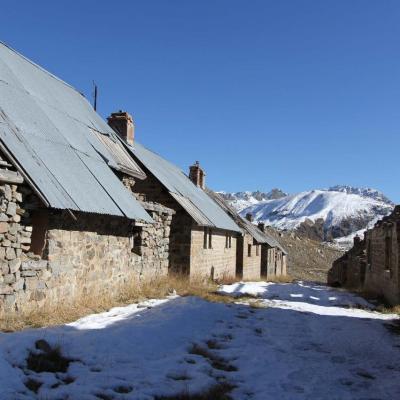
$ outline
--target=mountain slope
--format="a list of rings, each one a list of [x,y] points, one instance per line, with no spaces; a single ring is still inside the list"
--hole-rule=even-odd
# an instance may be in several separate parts
[[[288,195],[275,199],[267,199],[257,200],[253,195],[247,198],[231,196],[230,203],[244,216],[248,213],[252,214],[256,222],[261,222],[279,229],[295,230],[300,234],[318,240],[330,240],[347,236],[368,227],[377,220],[391,212],[394,204],[381,193],[373,189],[363,189],[346,186],[336,186],[329,189],[307,191],[292,195]]]

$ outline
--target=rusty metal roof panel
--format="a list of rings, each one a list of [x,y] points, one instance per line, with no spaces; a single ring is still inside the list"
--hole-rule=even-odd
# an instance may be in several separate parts
[[[191,181],[178,167],[136,142],[134,145],[129,147],[134,155],[166,188],[181,205],[195,220],[200,225],[209,226],[232,231],[241,232],[240,228],[236,224],[205,191],[195,186]]]
[[[51,207],[56,208],[121,216],[152,222],[151,218],[135,198],[122,184],[110,168],[119,169],[118,161],[93,132],[99,132],[110,137],[115,137],[115,133],[96,113],[84,97],[70,86],[0,42],[0,138],[2,145],[13,157]]]

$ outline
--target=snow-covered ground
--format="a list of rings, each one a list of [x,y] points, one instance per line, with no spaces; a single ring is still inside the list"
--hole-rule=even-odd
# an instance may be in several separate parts
[[[364,300],[346,292],[308,283],[276,284],[258,282],[228,285],[220,288],[221,293],[237,297],[238,304],[211,303],[195,297],[172,297],[113,309],[106,313],[88,316],[71,324],[58,327],[0,334],[0,399],[143,399],[153,399],[157,396],[197,392],[224,381],[236,387],[228,394],[234,399],[284,400],[303,399],[400,399],[400,338],[384,325],[397,323],[395,315],[382,314],[369,310],[371,306]],[[35,372],[27,370],[26,359],[38,339],[44,339],[53,346],[58,345],[65,356],[75,360],[65,373]],[[36,394],[23,384],[29,379],[42,383]]]

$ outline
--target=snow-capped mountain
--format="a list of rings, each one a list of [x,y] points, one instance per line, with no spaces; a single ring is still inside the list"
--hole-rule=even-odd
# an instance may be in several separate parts
[[[240,211],[250,206],[258,204],[263,201],[279,199],[288,196],[288,194],[279,189],[275,188],[268,192],[254,191],[245,191],[233,193],[219,192],[225,199],[229,201],[234,208],[238,211]]]
[[[252,214],[255,221],[264,223],[279,229],[295,230],[299,233],[317,240],[329,240],[350,236],[356,232],[361,232],[392,211],[394,205],[387,197],[377,190],[364,188],[358,188],[347,186],[336,186],[327,189],[307,191],[292,195],[287,195],[282,191],[275,189],[273,193],[278,193],[277,198],[268,198],[269,193],[265,194],[261,192],[242,192],[231,194],[222,194],[244,217],[248,212]]]

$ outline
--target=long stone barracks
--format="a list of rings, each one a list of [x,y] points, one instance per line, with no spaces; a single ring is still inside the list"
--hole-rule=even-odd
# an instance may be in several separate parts
[[[133,118],[126,112],[113,112],[106,123],[78,91],[0,42],[0,310],[20,311],[77,300],[89,293],[105,294],[145,280],[176,273],[216,280],[227,278],[255,279],[261,275],[263,243],[253,236],[246,238],[244,227],[205,191],[205,173],[198,164],[192,165],[188,177],[176,166],[135,141]],[[275,264],[274,272],[286,269]]]
[[[389,304],[394,305],[400,304],[400,271],[399,267],[400,257],[400,206],[398,205],[390,215],[377,222],[373,228],[366,231],[364,239],[357,237],[354,240],[354,246],[343,256],[335,261],[328,275],[328,284],[335,286],[340,286],[359,291],[362,291],[370,295],[384,298]]]

